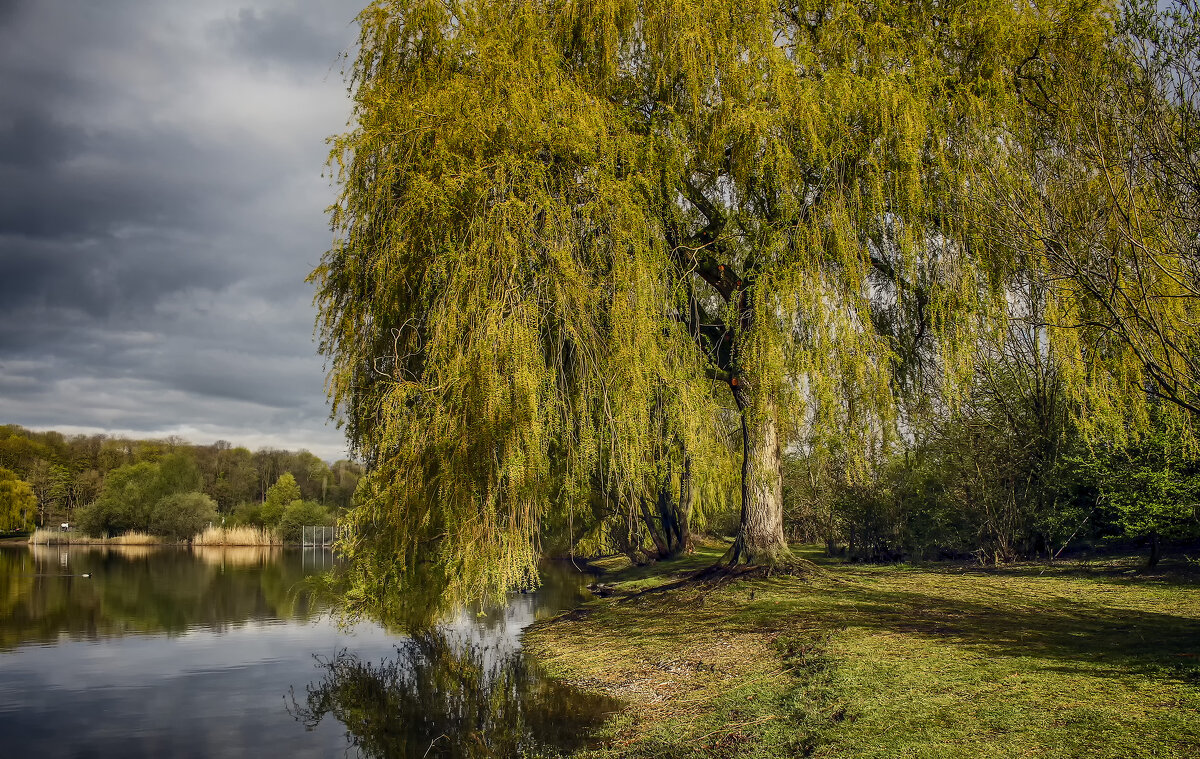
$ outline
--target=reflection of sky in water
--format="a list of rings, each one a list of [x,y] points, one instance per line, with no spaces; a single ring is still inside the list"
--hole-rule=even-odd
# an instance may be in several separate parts
[[[494,674],[501,662],[516,654],[520,647],[519,633],[536,619],[537,604],[533,596],[520,596],[513,599],[501,615],[491,615],[485,622],[470,612],[463,612],[453,621],[439,626],[453,651],[460,653],[468,649],[474,649],[482,655],[485,672]]]
[[[317,607],[296,606],[291,590],[323,563],[299,552],[193,556],[181,551],[79,551],[0,549],[0,589],[17,601],[0,610],[0,630],[10,649],[0,651],[0,757],[311,757],[342,756],[347,752],[346,727],[329,717],[308,732],[288,711],[292,691],[299,700],[320,674],[314,654],[328,661],[344,648],[366,663],[395,660],[402,639],[367,621],[344,629]],[[578,600],[579,576],[536,595],[515,596],[506,608],[481,615],[466,610],[441,628],[451,651],[475,651],[489,681],[520,648],[519,632],[532,621]]]
[[[221,757],[286,755],[299,757],[340,755],[346,745],[342,727],[331,719],[307,734],[287,712],[285,698],[293,687],[302,692],[315,673],[313,654],[332,656],[345,647],[366,658],[378,659],[394,653],[395,638],[371,625],[360,625],[349,633],[326,621],[255,623],[221,633],[197,630],[173,637],[154,635],[26,647],[0,656],[0,735],[5,735],[3,755],[12,757],[127,756]]]

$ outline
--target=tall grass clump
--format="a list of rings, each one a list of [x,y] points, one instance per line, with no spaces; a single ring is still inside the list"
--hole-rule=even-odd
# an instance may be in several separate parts
[[[211,526],[195,536],[192,541],[192,545],[200,545],[213,546],[217,545],[234,546],[261,546],[282,545],[283,541],[279,535],[269,529],[251,526],[245,526],[223,527]]]
[[[139,531],[130,531],[118,536],[116,536],[106,539],[96,539],[96,542],[103,542],[112,545],[157,545],[166,542],[162,537]]]
[[[93,537],[77,532],[64,532],[39,528],[29,537],[29,543],[40,545],[159,545],[164,542],[161,537],[138,531],[131,531],[114,537]]]

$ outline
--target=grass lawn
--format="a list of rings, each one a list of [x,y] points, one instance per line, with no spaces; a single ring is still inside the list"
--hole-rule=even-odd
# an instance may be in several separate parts
[[[1140,559],[980,568],[955,565],[853,566],[824,560],[815,550],[799,550],[819,565],[810,575],[742,578],[639,593],[715,560],[723,547],[711,545],[677,561],[614,572],[604,580],[615,583],[619,593],[527,630],[526,646],[555,675],[622,698],[629,708],[609,720],[590,756],[673,757],[1200,757],[1200,566],[1181,558],[1152,574],[1140,571]]]

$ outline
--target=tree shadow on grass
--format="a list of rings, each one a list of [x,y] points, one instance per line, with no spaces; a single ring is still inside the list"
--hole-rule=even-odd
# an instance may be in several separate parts
[[[1181,554],[1165,557],[1155,568],[1147,568],[1144,557],[1127,555],[1098,557],[1055,562],[1032,561],[996,566],[982,566],[976,563],[962,563],[942,562],[912,566],[915,571],[939,575],[957,575],[1026,578],[1073,578],[1147,587],[1186,587],[1200,585],[1200,561]]]
[[[848,583],[831,591],[837,594],[837,608],[830,607],[822,616],[826,625],[916,635],[967,647],[994,656],[1029,657],[1053,661],[1060,670],[1092,674],[1118,676],[1136,673],[1172,678],[1200,686],[1200,619],[1168,613],[1109,606],[1097,601],[1065,598],[1025,597],[1000,590],[990,598],[954,598],[917,590],[880,589],[857,583]]]
[[[1168,612],[1126,608],[1101,596],[1070,598],[1071,586],[1054,589],[1058,595],[1021,592],[1015,588],[980,584],[973,588],[948,587],[945,596],[932,589],[883,587],[853,578],[814,583],[778,577],[772,580],[742,583],[710,593],[704,587],[683,587],[667,594],[630,599],[630,611],[602,612],[592,623],[627,642],[645,642],[670,649],[700,636],[767,635],[846,628],[914,635],[948,643],[993,656],[1028,657],[1046,660],[1062,671],[1117,677],[1137,673],[1171,678],[1200,686],[1200,619]],[[1116,593],[1137,592],[1132,588],[1104,583]],[[585,608],[567,616],[590,617],[593,610]],[[978,578],[963,578],[978,584]]]

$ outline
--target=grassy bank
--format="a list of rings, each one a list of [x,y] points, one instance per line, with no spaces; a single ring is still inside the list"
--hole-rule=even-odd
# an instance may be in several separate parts
[[[525,645],[556,675],[624,699],[631,706],[609,722],[590,756],[835,757],[1192,757],[1200,755],[1200,570],[1183,560],[1154,574],[1142,573],[1138,560],[983,568],[956,566],[854,566],[825,562],[812,551],[821,571],[802,577],[742,578],[629,595],[671,580],[673,575],[715,559],[720,547],[711,547],[683,560],[618,573],[609,578],[619,594],[529,629]]]

